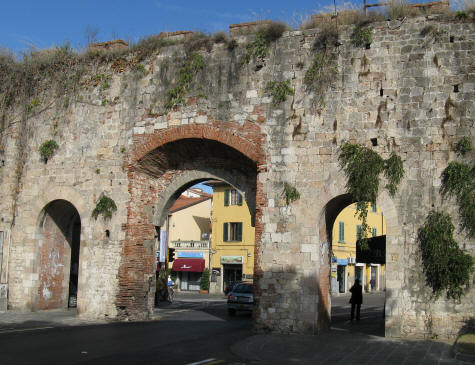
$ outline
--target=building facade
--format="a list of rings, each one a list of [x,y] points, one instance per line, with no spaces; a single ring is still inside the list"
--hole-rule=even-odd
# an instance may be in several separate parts
[[[212,227],[211,252],[211,279],[210,292],[222,293],[227,285],[235,281],[252,281],[254,272],[254,259],[255,229],[251,224],[251,217],[247,203],[241,194],[234,188],[227,183],[214,181],[206,183],[214,188],[213,197]]]
[[[209,268],[210,244],[209,240],[211,228],[211,224],[210,220],[212,207],[212,195],[208,194],[196,189],[186,189],[175,202],[170,209],[168,218],[169,240],[168,246],[174,250],[174,261],[170,263],[169,267],[175,274],[177,287],[179,291],[199,291],[202,273],[205,268]]]

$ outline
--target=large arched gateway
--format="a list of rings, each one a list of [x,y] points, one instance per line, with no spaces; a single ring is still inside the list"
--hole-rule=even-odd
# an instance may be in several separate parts
[[[233,186],[240,191],[248,203],[252,219],[256,227],[256,244],[262,232],[259,226],[262,208],[257,198],[262,192],[258,182],[258,166],[262,164],[263,155],[258,146],[248,140],[235,136],[224,128],[215,128],[195,126],[186,126],[168,130],[164,133],[151,136],[148,142],[141,141],[137,146],[135,157],[131,162],[129,173],[129,190],[131,194],[131,200],[128,207],[128,220],[126,238],[123,247],[122,261],[119,270],[119,289],[117,300],[119,316],[133,318],[146,318],[153,309],[155,289],[155,251],[154,247],[156,227],[163,226],[169,208],[180,194],[189,187],[201,181],[213,179],[221,180]],[[257,263],[259,248],[257,243],[254,257]]]

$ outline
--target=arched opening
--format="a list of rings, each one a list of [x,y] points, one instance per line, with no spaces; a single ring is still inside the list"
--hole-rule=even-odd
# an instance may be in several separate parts
[[[192,238],[185,235],[171,239],[161,232],[170,232],[170,210],[176,208],[176,203],[190,188],[198,183],[208,181],[223,185],[223,190],[235,190],[242,200],[252,229],[253,241],[257,243],[263,228],[255,228],[261,214],[255,202],[260,190],[257,178],[259,162],[250,158],[248,152],[255,156],[255,151],[242,151],[234,147],[236,143],[227,144],[217,140],[200,138],[183,138],[164,143],[141,157],[134,165],[130,175],[131,179],[132,204],[129,210],[129,217],[133,217],[133,225],[129,225],[128,237],[124,246],[124,253],[119,274],[121,286],[117,301],[119,317],[142,318],[152,311],[155,298],[157,271],[157,250],[162,254],[158,261],[164,261],[164,249],[175,248],[175,259],[194,259],[185,255],[196,255],[195,259],[203,259],[204,265],[197,270],[206,269],[210,271],[210,285],[208,290],[222,291],[225,286],[223,278],[224,272],[230,272],[221,257],[217,258],[213,245],[213,233],[210,240],[197,236]],[[136,297],[130,298],[131,277],[137,278],[133,271],[138,269],[134,255],[138,250],[136,236],[140,236],[147,248],[141,254],[143,265],[141,269],[149,280],[140,284],[145,294],[145,306],[138,310]],[[198,274],[188,274],[184,271],[176,274],[180,285],[179,290],[199,290]],[[257,249],[255,245],[252,250],[241,255],[227,255],[241,257],[240,263],[234,262],[229,265],[245,265],[255,267]],[[230,226],[238,221],[229,221],[228,226],[229,234],[238,235],[238,225]],[[247,270],[241,269],[241,277],[252,280],[254,274],[247,274]],[[204,233],[202,227],[195,232]],[[191,265],[185,263],[183,271]],[[173,270],[173,262],[167,267]],[[220,231],[219,236],[224,237],[224,232]],[[242,227],[239,234],[244,235]],[[226,137],[237,139],[233,135]],[[201,220],[194,218],[194,223]],[[165,246],[163,239],[168,240]],[[140,285],[134,284],[135,289]],[[199,225],[203,226],[203,219]],[[197,249],[196,245],[203,246]]]
[[[369,227],[366,243],[361,244],[362,228],[362,223],[357,214],[357,204],[349,194],[342,194],[330,200],[327,204],[324,211],[324,234],[326,241],[330,243],[330,249],[328,269],[330,302],[327,309],[331,316],[331,327],[335,328],[381,336],[385,335],[385,326],[384,311],[386,295],[386,237],[388,233],[384,208],[387,204],[379,205],[375,202],[366,203],[368,207],[367,223]],[[353,322],[350,307],[351,289],[357,280],[362,287],[363,301],[361,308],[361,315],[358,316],[358,305],[354,307]]]
[[[41,214],[39,232],[40,236],[38,248],[39,262],[38,272],[39,280],[36,303],[36,309],[52,309],[76,307],[78,285],[81,221],[78,211],[71,203],[65,200],[54,200],[45,206]]]

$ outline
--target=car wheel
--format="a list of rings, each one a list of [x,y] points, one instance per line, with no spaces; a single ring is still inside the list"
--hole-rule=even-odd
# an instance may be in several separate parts
[[[236,312],[236,310],[234,309],[228,309],[228,314],[231,316],[235,316]]]

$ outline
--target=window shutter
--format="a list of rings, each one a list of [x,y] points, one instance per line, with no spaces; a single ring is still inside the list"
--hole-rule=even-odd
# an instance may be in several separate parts
[[[377,228],[373,228],[372,233],[373,237],[376,237],[377,235]]]
[[[340,242],[344,242],[344,222],[339,222],[339,240]]]
[[[242,241],[242,222],[238,223],[237,224],[237,241]]]
[[[228,241],[228,223],[224,223],[223,226],[223,240],[224,242]]]
[[[238,192],[237,191],[238,197],[238,205],[241,206],[242,206],[243,202],[243,198],[241,194]]]
[[[229,198],[230,190],[228,189],[226,189],[224,193],[225,193],[224,196],[224,206],[229,206]]]
[[[356,229],[357,227],[356,232],[357,240],[360,240],[362,237],[362,229],[361,225],[357,225]]]
[[[377,207],[375,202],[373,202],[372,205],[372,212],[376,213],[377,211]]]

